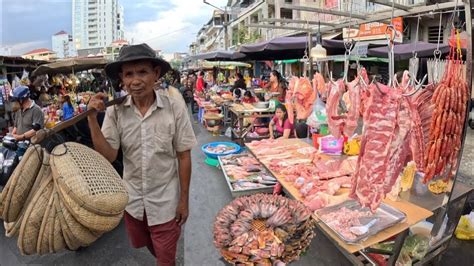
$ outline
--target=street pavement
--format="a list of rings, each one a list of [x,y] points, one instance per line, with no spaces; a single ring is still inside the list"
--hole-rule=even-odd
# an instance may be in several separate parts
[[[177,259],[177,265],[210,265],[225,265],[213,244],[212,226],[217,212],[233,199],[221,171],[204,163],[205,157],[200,150],[200,146],[211,141],[228,140],[224,137],[214,137],[199,125],[193,124],[199,144],[192,152],[193,164],[193,172],[190,193],[190,216],[184,228],[179,244]],[[16,245],[16,239],[6,238],[3,227],[0,226],[0,265],[5,266],[30,264],[35,265],[154,265],[154,259],[146,249],[134,249],[130,247],[123,222],[114,230],[106,234],[89,247],[74,252],[69,251],[51,255],[39,256],[21,256]],[[333,244],[321,234],[317,234],[305,255],[291,265],[350,265]],[[454,240],[449,249],[442,258],[441,265],[471,265],[474,260],[474,242]],[[469,129],[461,165],[460,172],[464,177],[460,181],[466,184],[473,185],[474,130]]]

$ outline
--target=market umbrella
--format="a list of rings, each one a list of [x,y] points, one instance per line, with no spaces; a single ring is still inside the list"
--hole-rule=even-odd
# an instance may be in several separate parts
[[[387,58],[373,57],[364,57],[350,56],[349,59],[349,61],[357,61],[364,62],[383,63],[389,63],[389,61]],[[335,62],[344,62],[345,60],[344,56],[340,56],[342,57],[335,58],[334,61]]]
[[[104,58],[69,58],[71,59],[66,59],[55,61],[55,62],[39,66],[39,67],[32,72],[32,76],[37,76],[47,74],[55,74],[76,72],[96,68],[100,68],[106,65],[109,61]]]
[[[203,67],[205,68],[210,67],[215,67],[225,69],[234,69],[237,67],[251,68],[253,66],[252,65],[247,63],[234,61],[215,61],[209,62],[211,61],[206,61],[203,63]]]
[[[413,51],[417,52],[417,57],[434,57],[433,53],[437,46],[438,45],[434,43],[420,42],[416,42],[418,43],[397,44],[394,46],[394,50],[395,60],[406,60],[413,57]],[[368,49],[368,55],[372,56],[388,58],[388,46],[382,46],[384,47],[372,48]],[[450,47],[441,43],[439,48],[442,54],[449,53]]]
[[[283,60],[299,58],[303,57],[307,48],[307,42],[308,38],[305,36],[300,36],[298,37],[280,37],[267,41],[254,44],[244,45],[241,46],[239,52],[244,53],[247,59],[256,60]],[[326,48],[329,54],[339,54],[345,52],[344,41],[340,40],[329,40],[323,39],[322,45]],[[313,43],[316,43],[316,38],[313,38]]]
[[[200,60],[217,61],[236,60],[241,59],[245,57],[245,55],[241,53],[233,51],[213,51],[211,52],[203,53],[192,56],[191,57],[192,60]]]

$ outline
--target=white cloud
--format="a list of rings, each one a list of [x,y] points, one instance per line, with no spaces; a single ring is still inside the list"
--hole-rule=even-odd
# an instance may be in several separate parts
[[[195,40],[197,32],[204,24],[208,22],[212,15],[214,8],[205,4],[199,0],[174,0],[169,2],[173,5],[167,10],[157,13],[156,17],[149,20],[136,23],[126,27],[126,38],[135,43],[145,42],[155,49],[159,49],[167,53],[173,52],[186,51],[189,44]],[[211,3],[219,7],[227,5],[227,0],[207,0]],[[148,6],[152,6],[154,1],[142,1],[141,4]]]
[[[14,55],[21,55],[32,50],[40,48],[47,48],[49,49],[48,45],[48,41],[44,40],[40,41],[36,41],[17,43],[15,44],[10,46],[8,45],[4,45],[11,48],[11,54]]]

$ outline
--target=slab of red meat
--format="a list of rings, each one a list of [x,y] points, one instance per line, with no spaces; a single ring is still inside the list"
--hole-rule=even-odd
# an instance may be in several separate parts
[[[398,113],[397,124],[394,133],[394,137],[391,143],[390,149],[388,166],[386,171],[385,184],[385,194],[389,193],[392,189],[392,188],[407,162],[408,158],[411,154],[410,149],[411,138],[412,122],[410,115],[410,105],[406,97],[400,97],[400,108]],[[417,156],[423,158],[423,152],[420,153]]]
[[[429,139],[429,131],[433,113],[434,109],[434,105],[432,104],[431,99],[433,95],[435,86],[431,84],[426,87],[427,88],[422,89],[417,93],[408,99],[416,106],[420,119],[422,128],[422,132],[425,146],[428,143]]]
[[[331,84],[328,97],[326,106],[327,108],[327,120],[330,133],[337,138],[341,138],[342,128],[344,124],[344,120],[345,116],[339,115],[338,112],[339,102],[345,89],[345,86],[343,80],[338,80],[335,84]]]
[[[325,158],[323,159],[317,156],[313,162],[316,167],[317,175],[322,179],[329,179],[344,176],[348,176],[352,175],[355,171],[357,162],[357,156],[345,157],[338,157],[327,159]]]
[[[358,126],[358,122],[360,114],[362,91],[363,90],[362,85],[359,79],[363,78],[365,83],[368,84],[368,77],[365,68],[362,68],[358,77],[348,84],[348,90],[350,98],[350,107],[348,111],[347,116],[345,120],[344,130],[344,134],[349,137],[353,135]]]
[[[371,102],[367,109],[366,117],[364,118],[365,129],[362,138],[361,145],[361,149],[358,160],[357,167],[353,180],[351,196],[359,200],[360,204],[365,207],[370,207],[372,211],[378,207],[385,196],[385,187],[392,181],[386,181],[386,177],[391,178],[393,175],[387,175],[388,164],[392,155],[396,155],[391,144],[395,136],[400,107],[400,94],[398,90],[390,88],[382,84],[377,84],[384,94],[377,89],[375,84],[371,84],[369,88],[371,96]]]
[[[410,140],[410,147],[413,159],[416,163],[417,169],[420,171],[424,171],[424,153],[426,149],[426,146],[429,140],[429,132],[434,106],[431,102],[431,100],[434,90],[434,85],[430,84],[426,88],[422,89],[407,99],[410,105],[410,116],[412,120],[412,130]]]
[[[313,106],[315,99],[316,101],[317,95],[316,88],[313,88],[310,81],[306,77],[299,78],[298,87],[295,91],[295,101],[296,119],[303,120],[308,118],[313,110]]]

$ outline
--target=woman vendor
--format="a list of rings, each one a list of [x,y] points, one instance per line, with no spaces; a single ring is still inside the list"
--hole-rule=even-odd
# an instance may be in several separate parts
[[[271,93],[279,93],[278,97],[278,101],[283,102],[284,102],[285,98],[286,90],[286,86],[285,81],[279,72],[275,70],[271,70],[273,71],[270,74],[270,80],[268,84],[266,86],[267,91]]]
[[[244,96],[242,100],[243,103],[247,103],[252,104],[258,102],[258,99],[252,95],[252,92],[250,90],[246,90],[248,91],[245,91]]]
[[[270,122],[269,127],[270,137],[271,139],[275,139],[281,137],[286,139],[289,138],[293,130],[293,124],[291,124],[288,118],[288,114],[286,108],[283,104],[279,104],[276,108],[275,115],[271,121]]]

